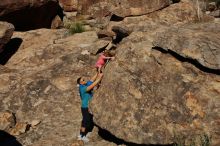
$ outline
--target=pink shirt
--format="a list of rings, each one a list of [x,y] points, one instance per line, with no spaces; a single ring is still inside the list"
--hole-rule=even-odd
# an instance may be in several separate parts
[[[102,67],[105,63],[106,56],[104,56],[103,52],[98,59],[98,61],[96,63],[96,67]]]

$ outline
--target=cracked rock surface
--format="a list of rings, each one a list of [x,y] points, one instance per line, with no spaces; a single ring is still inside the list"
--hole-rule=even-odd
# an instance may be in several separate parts
[[[213,23],[215,22],[211,23],[205,23],[193,24],[175,28],[171,28],[168,30],[162,33],[158,33],[154,43],[154,45],[165,49],[166,50],[170,50],[175,52],[183,57],[193,59],[198,61],[199,63],[208,68],[215,69],[219,70],[219,75],[220,73],[220,48],[219,50],[220,42],[219,43],[220,35],[220,23],[217,22]]]
[[[219,68],[219,23],[210,21],[206,23],[191,24],[197,21],[196,9],[189,0],[185,0],[147,15],[127,17],[118,21],[112,21],[103,25],[105,29],[101,40],[95,31],[89,31],[69,36],[66,29],[41,29],[22,32],[14,32],[12,39],[21,42],[8,47],[15,51],[6,61],[4,66],[0,64],[0,112],[9,111],[16,115],[16,123],[9,116],[0,116],[0,126],[10,131],[10,127],[16,127],[12,133],[23,146],[57,146],[84,145],[81,141],[76,141],[81,122],[80,99],[76,82],[78,77],[83,76],[87,79],[96,72],[94,66],[98,57],[96,53],[110,44],[115,40],[114,49],[115,59],[107,64],[104,71],[104,77],[98,90],[95,91],[93,100],[91,104],[91,110],[94,115],[94,120],[99,127],[95,127],[90,136],[90,143],[85,145],[92,146],[138,145],[159,144],[170,144],[181,139],[188,145],[194,141],[200,146],[200,137],[204,135],[212,136],[212,146],[219,146],[220,92],[220,76],[216,72]],[[28,131],[23,123],[29,123],[32,127]],[[203,69],[197,67],[197,62],[207,68]],[[131,5],[135,1],[129,1],[123,6]],[[100,133],[111,139],[100,138]],[[139,6],[143,3],[137,3],[134,7]],[[173,56],[172,52],[178,54]],[[102,128],[102,132],[98,131]]]

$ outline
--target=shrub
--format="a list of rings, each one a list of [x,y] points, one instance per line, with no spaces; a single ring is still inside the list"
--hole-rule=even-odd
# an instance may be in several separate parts
[[[82,23],[80,22],[76,22],[69,25],[71,26],[68,26],[69,28],[68,27],[69,31],[70,34],[81,33],[85,31],[85,29]]]

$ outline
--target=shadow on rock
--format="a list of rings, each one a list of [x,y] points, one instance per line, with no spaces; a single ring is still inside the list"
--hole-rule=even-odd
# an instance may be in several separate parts
[[[4,131],[0,130],[0,145],[3,146],[21,146],[23,145],[19,143],[14,136],[11,135]]]
[[[0,54],[0,63],[1,65],[5,65],[8,61],[17,51],[21,44],[23,40],[20,38],[14,38],[12,39],[4,46],[3,50]]]
[[[112,142],[118,145],[122,145],[123,144],[129,146],[174,146],[174,144],[140,144],[129,142],[126,141],[117,137],[107,130],[102,128],[99,126],[95,124],[95,126],[99,129],[98,133],[100,137],[107,141]]]
[[[191,64],[196,67],[200,70],[204,72],[213,74],[220,75],[220,69],[215,69],[207,67],[201,64],[198,60],[190,58],[188,58],[184,57],[177,53],[171,50],[170,49],[166,50],[160,47],[156,47],[158,46],[151,48],[158,51],[160,51],[162,53],[166,54],[170,54],[171,55],[178,60],[182,62],[186,62]]]
[[[15,30],[18,31],[25,31],[43,28],[51,28],[51,24],[53,19],[58,15],[61,19],[62,20],[64,15],[62,9],[59,5],[57,1],[53,0],[48,0],[43,2],[42,0],[41,1],[37,0],[32,0],[32,4],[27,5],[26,6],[24,1],[24,5],[20,5],[20,8],[15,2],[14,8],[11,8],[5,9],[4,6],[8,6],[3,4],[3,7],[1,11],[4,15],[0,16],[0,21],[6,21],[13,24],[15,26]],[[6,0],[9,5],[9,6],[13,4],[14,3]],[[3,12],[8,10],[9,12],[5,14]]]

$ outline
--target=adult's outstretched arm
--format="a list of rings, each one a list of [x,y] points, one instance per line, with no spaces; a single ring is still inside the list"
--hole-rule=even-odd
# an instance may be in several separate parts
[[[90,79],[90,81],[94,82],[98,76],[98,73],[97,73]]]
[[[96,79],[91,85],[87,87],[86,91],[88,92],[94,88],[101,80],[103,76],[103,73],[98,74],[98,77]]]

